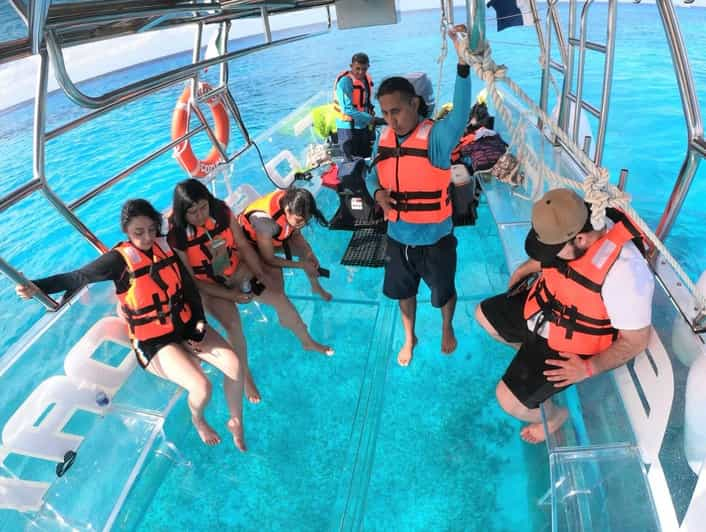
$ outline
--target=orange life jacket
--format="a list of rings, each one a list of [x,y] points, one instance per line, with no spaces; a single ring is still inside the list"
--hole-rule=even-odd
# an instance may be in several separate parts
[[[223,284],[236,271],[239,261],[239,257],[233,234],[229,225],[219,225],[214,218],[209,217],[205,226],[194,229],[191,225],[187,229],[186,253],[196,279],[207,282]],[[227,261],[221,265],[221,261]]]
[[[372,164],[376,165],[381,188],[391,190],[391,197],[397,202],[393,207],[397,212],[397,219],[412,223],[439,223],[452,216],[452,207],[449,192],[451,173],[449,168],[444,169],[433,166],[428,156],[429,135],[434,121],[427,119],[420,122],[411,134],[399,145],[394,131],[389,127],[383,128],[379,141],[377,155]]]
[[[128,242],[119,243],[115,248],[124,259],[128,269],[130,284],[128,290],[117,295],[132,338],[142,341],[159,337],[175,331],[174,319],[178,316],[181,323],[188,323],[192,314],[190,307],[183,300],[183,286],[176,256],[164,238],[157,238],[153,244],[151,257]]]
[[[277,190],[257,199],[245,208],[243,212],[239,215],[239,222],[248,238],[253,242],[257,242],[257,234],[250,220],[251,215],[255,212],[264,212],[278,225],[279,229],[276,235],[274,235],[272,240],[275,247],[281,247],[292,235],[295,229],[287,223],[284,209],[280,207],[280,200],[285,195],[285,190]]]
[[[351,116],[344,114],[337,97],[337,86],[340,80],[344,77],[348,77],[351,79],[353,86],[351,97],[352,105],[359,111],[369,113],[372,111],[371,96],[373,89],[373,82],[371,77],[366,72],[366,80],[362,81],[355,78],[349,69],[340,73],[336,78],[333,87],[333,99],[334,109],[338,114],[338,118],[345,121],[354,121]]]
[[[451,162],[458,162],[461,158],[461,152],[464,147],[474,142],[475,140],[475,131],[464,136],[460,139],[459,143],[452,152],[451,157]]]
[[[614,209],[608,209],[610,218],[616,220],[615,224],[578,259],[553,265],[542,269],[540,277],[530,289],[524,308],[524,318],[528,319],[541,311],[543,315],[539,320],[548,322],[548,346],[557,351],[586,355],[595,355],[605,350],[617,339],[618,331],[612,327],[601,293],[606,276],[626,243],[633,240],[640,251],[644,253],[643,235],[625,214]]]

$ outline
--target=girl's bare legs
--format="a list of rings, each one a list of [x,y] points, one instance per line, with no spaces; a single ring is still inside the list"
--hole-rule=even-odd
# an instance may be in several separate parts
[[[292,254],[305,260],[310,253],[312,253],[311,249],[300,233],[299,235],[290,242],[290,249]],[[328,301],[332,300],[332,295],[322,287],[319,281],[318,275],[312,274],[304,270],[310,283],[313,293],[318,294],[323,300]]]
[[[237,305],[232,301],[216,297],[209,296],[202,293],[201,295],[206,310],[225,328],[228,339],[240,361],[241,361],[244,379],[244,385],[245,393],[251,403],[259,403],[261,399],[260,394],[250,371],[248,361],[246,340],[243,333],[242,323],[239,311]]]
[[[190,347],[196,356],[214,366],[224,374],[224,392],[230,415],[230,419],[227,423],[228,430],[232,433],[236,447],[242,451],[246,451],[246,447],[244,435],[242,407],[242,399],[244,386],[243,381],[243,369],[239,358],[227,342],[208,324],[203,340],[198,343],[189,343]]]
[[[331,356],[334,354],[333,348],[315,341],[309,334],[306,325],[301,318],[297,310],[284,292],[284,283],[282,270],[278,268],[274,268],[267,266],[263,266],[266,274],[266,279],[261,280],[266,288],[258,298],[261,302],[274,307],[277,313],[280,324],[293,332],[300,341],[305,350],[309,350],[316,351]]]
[[[212,387],[210,382],[197,361],[179,344],[168,344],[160,349],[147,366],[148,371],[160,377],[175,383],[185,389],[188,394],[187,402],[192,415],[192,421],[200,437],[204,443],[211,446],[220,443],[220,437],[206,421],[204,415],[204,410],[210,399]]]

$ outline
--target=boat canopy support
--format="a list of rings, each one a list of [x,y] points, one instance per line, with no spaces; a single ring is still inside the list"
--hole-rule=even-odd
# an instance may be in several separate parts
[[[579,30],[577,35],[577,0],[570,0],[567,33],[569,39],[565,39],[557,0],[549,0],[546,17],[546,26],[543,43],[537,23],[543,66],[540,99],[540,108],[549,114],[548,105],[548,92],[553,70],[563,75],[562,89],[559,98],[558,123],[562,130],[566,131],[574,142],[580,145],[585,141],[580,138],[581,115],[584,110],[596,118],[598,125],[592,159],[597,165],[601,164],[604,148],[613,72],[617,11],[617,0],[609,0],[606,22],[606,38],[604,43],[588,40],[588,26],[589,12],[595,0],[585,0],[581,9]],[[605,55],[600,105],[596,106],[584,99],[584,89],[586,54],[588,50]],[[559,60],[552,58],[551,49],[552,35],[554,35],[559,53]],[[559,146],[560,140],[555,138],[554,142]],[[574,78],[576,89],[574,93]]]
[[[672,192],[655,233],[662,240],[668,235],[680,211],[697,170],[702,160],[706,155],[706,145],[700,109],[687,52],[674,7],[669,0],[657,0],[656,2],[672,57],[687,128],[687,151]]]

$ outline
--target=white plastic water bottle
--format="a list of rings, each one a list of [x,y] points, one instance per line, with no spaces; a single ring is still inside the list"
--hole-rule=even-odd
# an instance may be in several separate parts
[[[101,407],[105,407],[110,403],[110,399],[107,395],[107,394],[102,391],[99,391],[96,395],[96,401],[97,405]]]
[[[251,294],[252,292],[252,285],[250,280],[248,279],[244,279],[241,284],[240,288],[242,293],[245,294]]]

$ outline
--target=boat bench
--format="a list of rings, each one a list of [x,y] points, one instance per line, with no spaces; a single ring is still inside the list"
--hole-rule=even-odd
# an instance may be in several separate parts
[[[630,364],[582,382],[555,396],[555,403],[569,411],[569,417],[562,427],[547,439],[551,484],[547,493],[540,503],[551,500],[552,530],[660,530],[649,488],[645,464],[651,464],[657,455],[663,435],[653,430],[657,426],[665,426],[664,419],[669,413],[670,401],[661,401],[660,392],[671,398],[671,392],[655,386],[650,390],[660,390],[659,396],[647,397],[639,382],[653,382],[666,374],[669,358],[657,334],[653,334],[647,351],[641,354]],[[493,179],[482,185],[489,207],[496,223],[504,251],[509,273],[528,258],[524,250],[524,241],[531,224],[531,201],[514,194],[510,186]],[[542,417],[546,427],[546,418],[542,408]],[[662,378],[667,387],[670,380]]]

